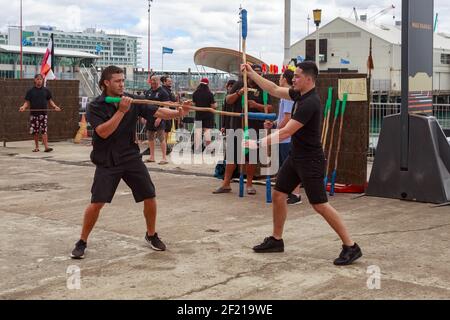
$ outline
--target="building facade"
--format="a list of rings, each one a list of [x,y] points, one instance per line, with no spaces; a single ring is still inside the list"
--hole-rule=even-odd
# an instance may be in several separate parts
[[[374,65],[372,73],[372,90],[376,92],[388,92],[393,95],[398,95],[401,90],[401,26],[380,26],[359,20],[341,18],[339,17],[319,29],[320,61],[320,71],[334,71],[336,72],[355,71],[361,73],[368,73],[367,63],[370,49],[370,39],[372,39],[372,54]],[[436,94],[450,95],[450,35],[440,34],[434,34],[434,89]],[[316,31],[291,46],[291,56],[296,57],[300,56],[309,60],[315,60],[315,47]]]
[[[100,57],[96,61],[96,66],[101,68],[110,65],[116,65],[124,68],[129,76],[132,76],[133,70],[140,64],[141,50],[140,38],[132,36],[107,34],[94,28],[89,28],[81,32],[65,32],[50,26],[28,26],[24,28],[23,37],[23,42],[26,46],[37,47],[46,47],[53,32],[55,48],[76,51],[86,52]],[[19,29],[10,27],[9,32],[9,45],[20,45],[20,33]]]

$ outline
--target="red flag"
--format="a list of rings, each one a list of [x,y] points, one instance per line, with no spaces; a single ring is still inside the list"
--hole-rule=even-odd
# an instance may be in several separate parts
[[[45,54],[41,65],[41,70],[40,72],[44,79],[44,85],[46,85],[46,81],[56,79],[56,78],[53,71],[53,67],[54,51],[53,38],[53,34],[52,34]]]

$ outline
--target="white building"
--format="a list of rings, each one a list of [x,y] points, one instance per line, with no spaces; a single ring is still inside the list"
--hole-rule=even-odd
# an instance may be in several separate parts
[[[140,38],[134,36],[107,34],[102,31],[98,31],[94,28],[89,28],[82,32],[65,32],[50,26],[42,26],[37,25],[33,26],[28,26],[24,28],[23,36],[26,45],[36,47],[47,47],[50,36],[53,32],[54,36],[55,48],[79,51],[90,53],[100,57],[96,62],[96,66],[101,67],[105,67],[109,65],[116,65],[126,69],[126,73],[132,76],[133,70],[140,64],[141,50]],[[9,27],[9,45],[20,45],[20,33],[19,28]]]
[[[4,44],[2,45],[8,44],[8,35],[6,34],[0,33],[0,44]]]
[[[327,70],[346,69],[364,73],[368,73],[367,64],[369,53],[370,41],[372,37],[372,54],[375,68],[372,72],[373,80],[372,90],[377,91],[399,92],[401,88],[401,26],[379,26],[359,20],[341,18],[339,17],[319,29],[320,45],[320,70]],[[450,35],[440,34],[434,34],[434,89],[439,92],[450,92]],[[315,60],[315,47],[316,31],[291,46],[291,57],[301,56],[309,60]]]

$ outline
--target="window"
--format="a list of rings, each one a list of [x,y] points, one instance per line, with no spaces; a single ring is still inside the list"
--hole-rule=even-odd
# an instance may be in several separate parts
[[[441,54],[441,64],[448,65],[450,65],[450,54]]]

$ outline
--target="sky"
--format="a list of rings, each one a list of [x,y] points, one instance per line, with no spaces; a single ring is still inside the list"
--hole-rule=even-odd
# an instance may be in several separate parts
[[[284,0],[152,0],[150,18],[151,34],[150,67],[156,70],[161,70],[162,46],[175,49],[173,53],[164,55],[164,70],[181,70],[185,71],[189,68],[196,69],[193,59],[194,54],[199,48],[212,46],[239,49],[239,34],[238,15],[240,5],[248,11],[248,26],[247,53],[261,59],[268,64],[282,65],[284,50]],[[148,0],[80,0],[76,2],[67,0],[23,0],[23,25],[39,24],[55,26],[63,31],[81,31],[89,27],[95,27],[110,33],[141,36],[142,54],[140,67],[147,69],[148,9]],[[323,25],[339,16],[347,18],[353,17],[353,6],[357,9],[359,15],[368,14],[369,18],[393,4],[397,7],[376,20],[377,24],[394,25],[394,20],[401,20],[401,0],[379,0],[375,6],[373,0],[313,0],[309,1],[291,0],[291,44],[307,36],[308,23],[307,19],[314,9],[319,8],[323,11]],[[20,20],[20,0],[0,0],[0,32],[7,32],[8,25],[18,25]],[[450,32],[450,5],[449,0],[435,0],[435,12],[439,13],[438,32]],[[309,31],[316,29],[311,18]]]

